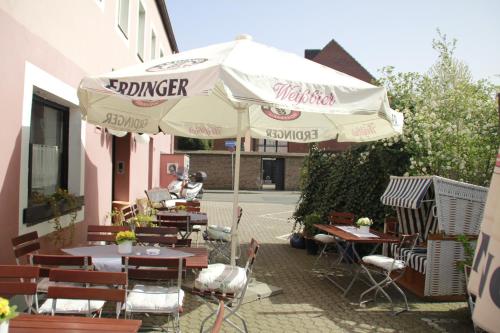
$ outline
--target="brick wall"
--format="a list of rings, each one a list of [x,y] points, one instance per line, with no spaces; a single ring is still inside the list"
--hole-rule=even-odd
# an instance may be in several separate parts
[[[247,190],[257,190],[261,189],[261,161],[262,157],[280,157],[285,158],[285,190],[298,190],[300,173],[301,168],[304,160],[305,154],[286,154],[277,156],[276,154],[262,154],[251,152],[242,152],[241,156],[240,177],[240,189]],[[232,189],[231,156],[230,152],[220,151],[176,151],[176,153],[184,154],[189,154],[190,158],[190,173],[200,170],[207,172],[207,179],[204,184],[204,188],[209,189]]]

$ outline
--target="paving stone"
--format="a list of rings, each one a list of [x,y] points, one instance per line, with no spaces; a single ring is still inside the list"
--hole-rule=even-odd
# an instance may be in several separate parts
[[[242,254],[252,236],[260,242],[261,248],[257,257],[253,275],[257,281],[281,288],[284,293],[244,304],[238,312],[247,319],[250,332],[362,332],[472,332],[469,312],[465,302],[452,303],[446,302],[425,302],[407,293],[412,310],[393,317],[387,300],[379,298],[375,304],[360,308],[357,302],[360,294],[367,286],[357,282],[346,299],[341,292],[321,274],[312,271],[316,257],[307,255],[305,250],[292,249],[287,240],[277,237],[290,233],[293,224],[287,219],[293,215],[294,205],[258,203],[241,203],[244,213],[239,228]],[[182,332],[187,333],[199,331],[203,319],[211,313],[200,298],[187,293],[183,312],[180,320]],[[231,226],[232,203],[203,200],[201,209],[208,213],[210,223]],[[166,317],[157,315],[149,317],[135,314],[134,318],[142,319],[145,326],[157,328],[164,325]],[[229,325],[224,324],[222,332],[236,332]],[[399,302],[398,293],[389,293]],[[340,280],[349,282],[349,276]],[[203,240],[199,240],[200,246],[203,246]],[[244,257],[239,265],[244,265]]]

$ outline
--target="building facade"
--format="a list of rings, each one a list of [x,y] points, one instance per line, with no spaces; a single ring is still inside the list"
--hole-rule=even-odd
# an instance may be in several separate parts
[[[105,130],[82,121],[76,90],[83,76],[94,75],[157,58],[178,51],[164,1],[144,0],[95,0],[77,1],[55,0],[50,1],[0,0],[0,38],[2,45],[0,96],[4,103],[1,112],[3,121],[0,169],[0,203],[4,218],[0,220],[1,235],[0,250],[6,255],[0,256],[0,265],[14,262],[10,241],[12,237],[36,230],[44,243],[49,246],[53,225],[49,220],[35,222],[27,218],[39,195],[49,196],[60,188],[84,198],[85,205],[78,211],[74,242],[85,240],[85,227],[90,224],[103,224],[114,200],[131,201],[144,195],[144,190],[159,184],[160,153],[173,153],[173,140],[171,136],[159,134],[149,139],[129,134],[119,139]],[[63,226],[68,224],[70,217],[66,214],[60,218]]]

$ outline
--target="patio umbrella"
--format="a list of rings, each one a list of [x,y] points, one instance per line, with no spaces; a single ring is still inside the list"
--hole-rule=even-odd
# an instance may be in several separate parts
[[[229,42],[183,52],[99,76],[83,78],[78,89],[78,95],[84,119],[93,124],[118,131],[155,134],[161,131],[171,134],[205,139],[236,138],[236,149],[232,237],[236,236],[235,222],[237,218],[241,137],[247,135],[258,138],[307,143],[333,139],[355,142],[371,141],[389,137],[402,132],[403,115],[390,109],[385,89],[367,83],[345,74],[295,55],[255,42],[247,35],[242,35]],[[232,242],[232,264],[236,253],[236,242]]]

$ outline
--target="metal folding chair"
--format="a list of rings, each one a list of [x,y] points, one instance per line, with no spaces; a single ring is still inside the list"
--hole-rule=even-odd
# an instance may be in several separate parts
[[[318,234],[314,236],[315,241],[322,246],[320,253],[314,263],[313,267],[316,267],[322,257],[326,255],[329,247],[334,246],[342,246],[339,244],[340,240],[331,235],[323,234]],[[345,225],[354,225],[354,214],[349,212],[338,212],[332,211],[329,215],[328,219],[330,225],[340,224]]]
[[[195,282],[193,293],[200,295],[212,312],[212,313],[203,320],[201,325],[200,332],[209,332],[209,329],[204,330],[205,325],[209,319],[220,314],[220,300],[224,301],[224,310],[225,314],[222,320],[228,323],[238,331],[247,333],[248,329],[245,319],[240,315],[237,312],[241,306],[250,281],[253,268],[258,250],[260,246],[256,240],[252,239],[249,245],[247,253],[248,257],[244,268],[236,266],[221,264],[213,264],[202,270]],[[242,326],[239,326],[229,319],[234,316],[241,321]],[[213,326],[217,326],[217,320],[216,320]]]
[[[209,248],[209,262],[214,263],[217,258],[221,258],[225,261],[230,262],[231,242],[231,228],[222,226],[210,225],[204,233],[203,237],[207,244]],[[243,209],[239,206],[239,213],[236,227],[238,228],[243,213]],[[239,258],[239,254],[236,255],[237,259]]]
[[[360,306],[364,306],[368,302],[376,299],[378,292],[380,292],[388,299],[391,304],[391,309],[395,315],[405,311],[409,311],[407,298],[403,290],[395,283],[403,276],[420,234],[416,233],[411,235],[401,235],[400,242],[393,253],[394,258],[382,255],[369,255],[363,257],[361,267],[366,273],[373,286],[363,292],[360,296]],[[405,303],[405,308],[399,311],[394,312],[394,305],[390,296],[384,289],[392,284],[398,292],[402,295]],[[363,301],[364,296],[373,291],[375,292],[373,299]],[[377,283],[373,275],[378,273],[384,277]]]

